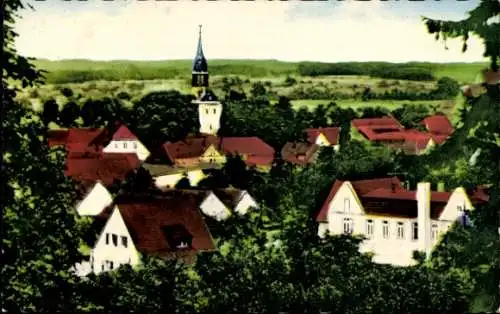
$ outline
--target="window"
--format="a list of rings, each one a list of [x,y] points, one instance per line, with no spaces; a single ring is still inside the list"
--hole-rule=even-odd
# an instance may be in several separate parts
[[[344,212],[350,212],[350,200],[349,198],[345,198],[344,201]]]
[[[366,234],[368,237],[372,237],[374,233],[374,227],[373,220],[370,219],[366,221]]]
[[[200,86],[204,84],[204,82],[203,75],[198,75],[197,78],[197,84]]]
[[[214,129],[213,128],[211,124],[209,126],[210,130]]]
[[[112,241],[114,246],[117,247],[118,245],[118,235],[114,234],[112,234]]]
[[[109,233],[106,233],[106,243],[105,241],[106,245],[108,245],[110,241],[109,240]]]
[[[431,230],[431,234],[432,240],[436,240],[437,239],[439,234],[438,232],[439,232],[437,224],[432,224]]]
[[[133,148],[136,149],[137,149],[137,143],[135,142],[133,142]]]
[[[398,222],[397,227],[397,238],[400,239],[404,239],[404,224],[402,222]]]
[[[112,270],[114,268],[114,264],[113,261],[111,261],[107,260],[106,263],[107,269]]]
[[[210,113],[209,112],[209,109],[206,109],[206,114]]]
[[[213,114],[216,114],[216,109],[214,107],[213,112]]]
[[[412,225],[412,239],[414,240],[418,240],[418,224],[417,222],[413,222]]]
[[[105,269],[105,265],[103,262],[101,265],[101,271],[104,271]]]
[[[117,148],[119,147],[118,143],[114,143],[114,147]]]
[[[388,221],[383,221],[382,226],[383,224],[382,228],[383,238],[385,239],[389,238],[389,225]]]
[[[192,241],[192,236],[189,232],[184,226],[179,224],[174,224],[176,225],[172,225],[164,227],[163,230],[165,236],[168,244],[171,249],[190,249]]]
[[[123,248],[124,247],[128,247],[128,238],[126,236],[122,236],[121,239]]]
[[[343,229],[345,234],[352,234],[353,230],[353,223],[351,218],[344,218],[343,223]]]
[[[125,141],[123,144],[123,148],[126,149],[127,149],[127,144]]]

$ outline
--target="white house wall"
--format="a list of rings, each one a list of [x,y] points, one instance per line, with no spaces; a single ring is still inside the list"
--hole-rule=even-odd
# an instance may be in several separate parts
[[[81,216],[94,216],[100,214],[104,208],[110,205],[113,201],[112,196],[106,188],[99,182],[97,182],[90,191],[80,203],[76,205],[77,213]]]
[[[240,200],[237,204],[234,209],[238,214],[245,215],[251,207],[252,208],[258,208],[258,205],[254,199],[246,191],[242,191],[242,196]]]
[[[172,188],[184,177],[184,173],[177,173],[171,174],[166,175],[158,176],[154,178],[156,186],[160,188]],[[202,170],[192,170],[187,172],[187,178],[189,179],[191,186],[197,186],[200,181],[205,177],[205,175]]]
[[[133,266],[137,265],[140,261],[139,255],[123,219],[117,206],[115,206],[112,214],[109,218],[94,247],[91,253],[91,257],[90,261],[93,266],[93,271],[97,274],[101,272],[115,269],[124,264],[129,264]],[[112,268],[109,262],[113,263]]]
[[[460,216],[459,207],[469,210],[474,209],[464,189],[460,187],[455,189],[451,195],[448,202],[445,207],[442,213],[441,212],[440,220],[445,221],[454,221]]]
[[[103,152],[108,153],[133,153],[137,154],[139,160],[143,161],[151,154],[147,149],[140,141],[136,140],[122,140],[118,141],[112,140],[103,150]]]
[[[210,192],[200,205],[200,208],[203,213],[208,216],[214,218],[219,221],[227,219],[231,213],[221,200],[212,192]]]
[[[222,104],[218,102],[199,102],[199,115],[200,129],[200,133],[207,134],[211,134],[216,135],[220,127],[220,122],[222,111]]]

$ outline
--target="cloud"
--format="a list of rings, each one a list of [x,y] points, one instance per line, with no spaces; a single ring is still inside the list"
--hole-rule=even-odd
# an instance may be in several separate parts
[[[336,62],[347,61],[388,61],[401,62],[408,61],[465,62],[482,60],[483,45],[476,37],[471,39],[468,52],[462,54],[460,41],[448,42],[449,50],[445,50],[443,43],[437,42],[426,31],[421,19],[406,17],[384,7],[380,1],[360,2],[350,0],[337,3],[330,13],[316,17],[309,14],[297,14],[308,10],[307,3],[286,1],[136,1],[125,4],[104,3],[117,6],[114,10],[104,9],[102,5],[94,5],[92,9],[73,11],[67,10],[62,14],[56,10],[24,11],[16,27],[20,36],[16,42],[19,52],[24,55],[52,59],[81,58],[106,60],[113,59],[138,59],[149,60],[172,59],[190,59],[194,55],[197,38],[197,24],[203,24],[203,38],[205,55],[210,59],[222,59],[245,58],[251,59],[308,60]]]

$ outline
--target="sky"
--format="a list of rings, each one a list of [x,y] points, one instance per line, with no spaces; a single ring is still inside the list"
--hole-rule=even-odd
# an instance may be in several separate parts
[[[414,1],[405,0],[339,1],[301,1],[297,0],[281,1],[274,0],[234,1],[180,0],[176,1],[140,0],[96,0],[80,1],[48,0],[42,1],[26,0],[35,8],[23,10],[15,28],[19,35],[15,43],[19,53],[26,56],[49,59],[146,60],[190,59],[194,57],[198,35],[198,25],[203,24],[203,49],[207,59],[274,59],[286,61],[321,61],[325,62],[374,61],[404,62],[411,61],[452,62],[472,62],[485,60],[482,56],[483,47],[479,38],[471,37],[467,53],[461,53],[461,41],[449,40],[447,51],[443,42],[435,40],[433,35],[428,34],[420,17],[425,16],[438,19],[457,20],[465,17],[467,11],[477,6],[479,0],[436,0]]]

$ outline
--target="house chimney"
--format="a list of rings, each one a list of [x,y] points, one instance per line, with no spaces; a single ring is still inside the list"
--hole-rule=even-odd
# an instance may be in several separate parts
[[[418,212],[418,247],[419,251],[423,251],[428,259],[431,249],[431,184],[428,182],[420,182],[417,186],[417,191],[416,196]]]

